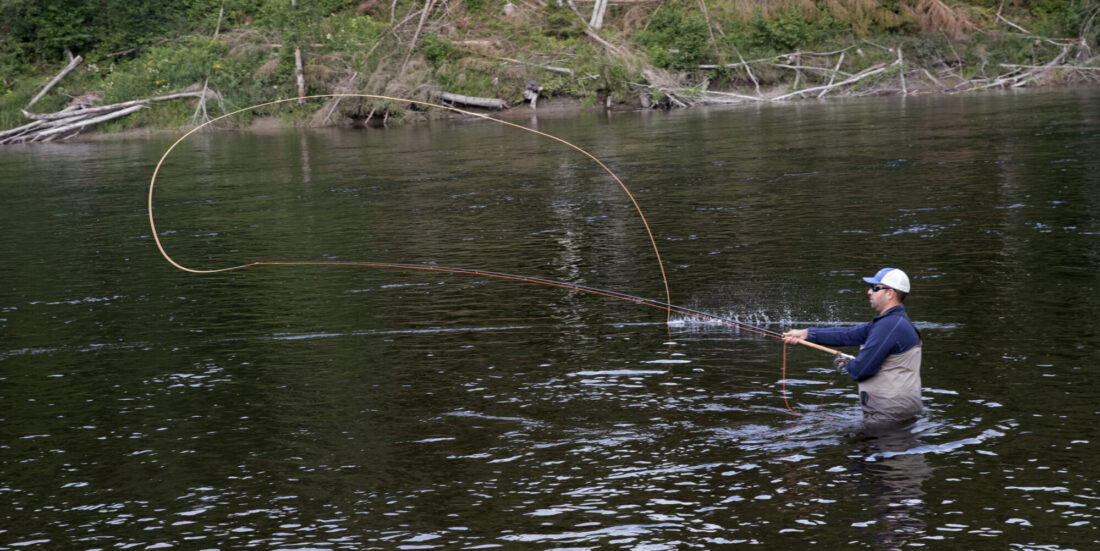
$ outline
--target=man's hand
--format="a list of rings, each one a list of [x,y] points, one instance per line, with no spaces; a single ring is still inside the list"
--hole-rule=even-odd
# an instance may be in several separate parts
[[[848,374],[848,364],[851,358],[841,355],[836,355],[833,361],[834,368],[838,373],[846,375]]]
[[[805,340],[808,335],[808,329],[799,329],[797,330],[792,330],[785,332],[782,336],[783,340],[788,344],[796,344],[800,340]]]

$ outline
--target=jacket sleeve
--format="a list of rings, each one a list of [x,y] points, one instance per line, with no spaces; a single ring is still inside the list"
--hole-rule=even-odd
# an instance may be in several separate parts
[[[862,345],[866,342],[871,329],[872,323],[867,323],[850,327],[808,328],[807,341],[827,346],[858,346]]]
[[[848,365],[848,371],[849,377],[858,382],[868,379],[878,373],[886,357],[893,352],[898,338],[895,334],[899,329],[903,319],[895,316],[891,316],[882,319],[870,329],[867,340],[856,358],[850,361]]]

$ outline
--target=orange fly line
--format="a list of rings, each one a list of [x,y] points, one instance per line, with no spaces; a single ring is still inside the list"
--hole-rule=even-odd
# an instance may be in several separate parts
[[[406,269],[484,276],[544,285],[589,293],[657,308],[666,311],[668,321],[673,313],[724,325],[764,336],[782,339],[781,334],[710,314],[672,305],[667,277],[655,238],[640,206],[634,196],[618,176],[598,158],[585,150],[561,138],[517,124],[449,106],[408,99],[368,94],[325,94],[305,97],[305,99],[356,97],[409,103],[426,107],[442,109],[465,115],[483,119],[548,138],[572,148],[593,161],[615,181],[628,197],[644,226],[659,267],[665,294],[664,302],[628,295],[623,293],[540,278],[465,268],[450,268],[433,265],[402,264],[381,262],[297,261],[254,261],[228,267],[209,269],[190,268],[175,261],[166,251],[155,225],[153,202],[156,180],[166,159],[186,139],[211,124],[246,111],[296,100],[299,98],[289,98],[262,103],[233,111],[212,119],[192,129],[180,137],[164,152],[154,169],[149,185],[147,203],[149,222],[153,238],[160,253],[171,265],[183,271],[199,274],[218,273],[258,266],[349,266]],[[789,405],[786,389],[786,343],[783,345],[782,393],[785,406],[792,414],[801,415]],[[804,341],[798,343],[833,354],[840,355],[838,351]]]

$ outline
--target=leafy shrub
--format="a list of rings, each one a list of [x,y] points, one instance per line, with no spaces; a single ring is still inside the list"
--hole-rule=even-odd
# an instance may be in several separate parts
[[[1095,15],[1097,7],[1095,2],[1067,2],[1063,0],[1032,0],[1031,5],[1032,14],[1037,18],[1033,31],[1043,35],[1057,37],[1065,37],[1078,36],[1087,17],[1091,14]]]
[[[822,7],[823,17],[834,20],[836,32],[849,31],[857,36],[864,36],[876,32],[887,32],[901,29],[909,20],[901,12],[901,2],[886,3],[875,0],[827,0]]]
[[[155,0],[92,2],[80,2],[72,0],[2,0],[0,4],[0,20],[4,24],[8,42],[25,46],[31,54],[43,60],[52,61],[62,59],[66,49],[86,57],[150,46],[161,41],[166,37],[194,31],[207,26],[212,29],[223,6],[231,17],[240,15],[241,10],[254,10],[259,0],[200,0]],[[334,4],[338,0],[325,0]]]
[[[422,42],[421,49],[424,56],[437,67],[454,60],[458,58],[460,51],[454,44],[445,38],[433,33],[427,33],[421,38]]]
[[[563,39],[583,35],[584,29],[583,24],[577,16],[571,12],[569,8],[557,2],[552,1],[547,3],[544,9],[544,17],[545,25],[542,32],[547,36]]]
[[[777,52],[788,52],[793,50],[808,39],[810,28],[800,11],[792,7],[779,19],[772,21],[765,20],[759,12],[755,13],[750,25],[750,41],[755,47]]]
[[[686,14],[679,5],[666,5],[657,10],[650,21],[648,29],[635,35],[635,42],[646,48],[651,63],[658,67],[669,69],[680,69],[696,66],[708,58],[707,48],[709,39],[709,33],[706,22],[700,14]]]

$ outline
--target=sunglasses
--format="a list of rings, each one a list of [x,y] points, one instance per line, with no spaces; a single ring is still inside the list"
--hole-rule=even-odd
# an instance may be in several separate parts
[[[871,285],[870,288],[872,292],[877,292],[881,290],[887,289],[891,289],[890,287],[883,285]]]

